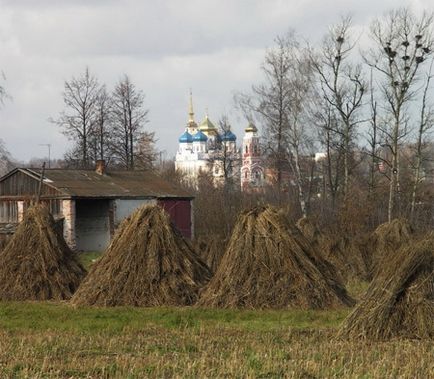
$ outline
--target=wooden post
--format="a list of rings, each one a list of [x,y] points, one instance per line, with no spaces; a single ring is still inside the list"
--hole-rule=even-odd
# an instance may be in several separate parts
[[[45,167],[46,163],[44,162],[42,166],[42,171],[39,183],[38,191],[36,200],[36,204],[39,204],[40,202],[41,193],[42,189],[42,185],[45,172]]]

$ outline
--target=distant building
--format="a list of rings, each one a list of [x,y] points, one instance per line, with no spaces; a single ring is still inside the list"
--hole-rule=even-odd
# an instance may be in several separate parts
[[[63,234],[69,246],[74,250],[91,251],[100,251],[106,248],[114,234],[115,230],[122,220],[143,204],[152,203],[161,205],[170,215],[173,223],[184,236],[192,238],[193,228],[192,195],[148,171],[115,171],[105,172],[104,162],[99,160],[96,170],[47,169],[42,180],[41,201],[48,205],[51,212],[63,229]],[[35,199],[41,179],[41,169],[17,168],[0,178],[0,226],[7,226],[6,231],[10,230],[10,226],[16,226],[22,219],[24,213],[31,202]]]
[[[225,180],[225,170],[227,176],[232,178],[238,175],[239,167],[240,155],[236,145],[236,136],[231,130],[221,131],[213,124],[207,114],[199,126],[195,121],[194,116],[192,98],[190,94],[189,117],[184,133],[179,138],[179,145],[175,160],[175,168],[184,174],[184,179],[191,184],[195,185],[200,174],[210,173],[214,179],[215,184],[219,184]]]

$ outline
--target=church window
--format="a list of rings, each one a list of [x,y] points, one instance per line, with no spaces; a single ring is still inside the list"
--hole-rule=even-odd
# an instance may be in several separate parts
[[[248,174],[246,170],[245,175],[245,179],[247,179],[248,178]]]
[[[254,147],[254,153],[257,154],[258,153],[258,149],[256,144]]]
[[[248,146],[245,146],[245,152],[247,155],[248,151]]]

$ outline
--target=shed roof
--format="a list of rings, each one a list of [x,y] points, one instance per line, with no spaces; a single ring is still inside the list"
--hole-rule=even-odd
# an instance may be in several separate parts
[[[194,198],[190,193],[165,180],[154,173],[149,171],[110,171],[103,175],[101,175],[92,170],[58,169],[45,169],[43,184],[56,189],[63,194],[69,197],[90,198],[146,197],[167,198]],[[32,177],[36,180],[40,180],[41,169],[18,168],[12,171],[0,179],[0,183],[18,171],[22,172]]]

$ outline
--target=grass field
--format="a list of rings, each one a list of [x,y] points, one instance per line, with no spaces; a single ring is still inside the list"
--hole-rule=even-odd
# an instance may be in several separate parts
[[[0,378],[127,378],[212,377],[305,378],[428,378],[434,374],[434,347],[432,342],[410,341],[393,341],[385,343],[352,342],[335,340],[334,332],[349,310],[321,311],[280,311],[216,310],[192,308],[115,308],[109,309],[87,308],[73,308],[64,303],[0,303]]]
[[[284,310],[218,310],[194,308],[74,308],[65,303],[43,302],[0,302],[0,378],[179,378],[214,377],[243,378],[434,378],[434,345],[432,341],[398,340],[387,342],[341,341],[334,337],[336,330],[350,310],[346,309],[319,311]],[[356,299],[366,290],[366,283],[353,282],[347,287]],[[99,253],[81,253],[80,259],[87,268],[98,258]]]

